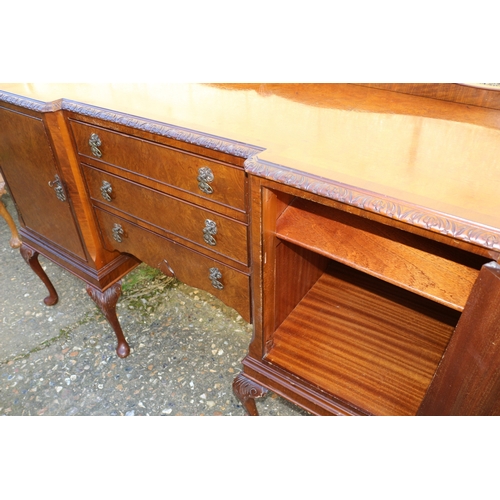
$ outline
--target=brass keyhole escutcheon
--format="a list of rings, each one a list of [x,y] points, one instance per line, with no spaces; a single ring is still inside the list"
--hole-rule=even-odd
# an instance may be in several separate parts
[[[61,201],[66,201],[66,197],[62,183],[58,175],[55,175],[55,177],[53,181],[49,181],[48,184],[51,188],[53,188],[56,194],[57,198]]]

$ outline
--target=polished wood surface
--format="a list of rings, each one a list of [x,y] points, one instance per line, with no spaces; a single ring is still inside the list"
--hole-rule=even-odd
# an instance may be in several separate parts
[[[272,84],[198,85],[131,85],[79,84],[65,85],[35,84],[1,84],[0,88],[5,91],[48,103],[63,98],[62,108],[76,102],[177,126],[263,148],[258,159],[309,175],[331,180],[428,209],[454,215],[463,220],[496,228],[500,225],[495,199],[499,178],[500,131],[496,110],[357,85],[331,84],[289,85]]]
[[[251,320],[249,277],[247,178],[243,168],[244,158],[260,149],[229,139],[220,139],[174,125],[151,121],[152,114],[165,109],[160,101],[153,102],[144,95],[138,100],[144,102],[137,110],[149,102],[150,112],[143,107],[139,117],[124,114],[136,99],[141,87],[133,86],[135,98],[129,94],[129,86],[107,92],[109,109],[98,107],[104,87],[21,85],[15,96],[1,84],[0,97],[6,117],[19,116],[37,120],[39,134],[46,144],[36,145],[30,124],[6,122],[0,135],[1,164],[7,164],[9,184],[13,189],[25,230],[34,256],[29,261],[36,273],[37,255],[41,253],[83,279],[91,296],[103,311],[114,330],[118,341],[117,354],[124,358],[130,351],[115,314],[117,281],[138,263],[141,255],[168,274],[176,267],[175,276],[190,284],[209,289],[239,311],[247,321]],[[124,225],[130,222],[130,233],[137,234],[138,240],[120,246],[111,244],[106,238],[109,227],[102,226],[103,212],[96,212],[101,207]],[[77,90],[82,102],[65,99],[51,99],[50,92],[64,88]],[[46,180],[47,168],[36,168],[38,147],[56,174]],[[67,220],[73,224],[73,233],[64,224],[62,208],[51,203],[47,190],[52,190],[53,198],[65,203]],[[163,94],[165,86],[145,92],[154,100]],[[35,203],[23,203],[34,194],[41,194]],[[34,175],[27,171],[31,164]]]
[[[380,285],[366,275],[350,272],[337,265],[325,273],[275,332],[273,347],[266,357],[267,361],[283,368],[330,393],[333,398],[338,398],[369,414],[386,415],[414,415],[417,411],[458,319],[444,309],[440,310],[394,287]]]
[[[218,298],[229,306],[237,310],[246,321],[251,322],[250,291],[249,274],[230,266],[211,256],[199,253],[158,234],[106,211],[98,209],[97,215],[103,234],[104,244],[109,249],[114,249],[131,254],[135,256],[152,267],[159,269],[167,275],[174,277],[191,286],[205,290]],[[215,288],[210,278],[210,270],[213,266],[219,270],[222,276],[219,280],[223,288]],[[113,228],[118,222],[123,230],[122,241],[118,243],[113,237]]]
[[[81,195],[85,191],[66,123],[61,111],[46,113],[6,103],[0,103],[0,167],[4,175],[19,214],[20,232],[23,241],[20,247],[21,254],[27,263],[47,287],[49,294],[43,301],[49,307],[59,302],[57,292],[38,261],[40,254],[60,265],[83,280],[100,294],[138,264],[137,259],[114,252],[108,252],[103,248],[91,208],[86,196]],[[119,337],[118,355],[129,351]],[[121,330],[116,328],[117,337],[123,336]],[[111,297],[108,293],[102,297]]]
[[[248,199],[247,181],[242,159],[234,155],[187,143],[117,123],[109,122],[72,111],[68,116],[89,198],[94,208],[105,246],[109,250],[130,254],[187,284],[209,291],[241,314],[244,319],[251,321],[251,301],[249,288],[248,213]],[[119,242],[113,232],[117,226],[120,232]]]
[[[418,413],[420,415],[500,415],[500,352],[498,348],[500,316],[498,305],[500,298],[500,266],[495,263],[489,263],[483,267],[465,310],[461,317],[443,358]]]
[[[21,223],[32,231],[66,249],[78,258],[85,259],[86,257],[71,206],[66,186],[61,180],[60,186],[65,200],[59,199],[55,190],[57,179],[62,177],[56,163],[51,144],[41,117],[33,116],[16,111],[0,107],[0,130],[10,131],[0,135],[0,163],[14,200],[22,215]]]
[[[259,414],[254,399],[271,390],[317,415],[484,415],[497,413],[500,393],[496,363],[498,354],[495,339],[498,333],[496,294],[498,290],[497,264],[492,264],[473,247],[465,251],[404,230],[404,226],[394,227],[358,209],[277,181],[251,175],[254,332],[242,373],[234,380],[234,391],[251,416]]]
[[[282,215],[277,221],[276,230],[278,237],[326,256],[418,294],[458,310],[462,311],[482,265],[485,260],[455,249],[429,241],[415,235],[322,205],[302,200],[296,200]]]
[[[78,159],[73,147],[73,140],[65,116],[62,111],[43,113],[45,124],[53,145],[54,156],[57,160],[60,170],[61,177],[70,199],[73,212],[78,222],[78,228],[83,242],[86,255],[86,264],[82,279],[89,280],[95,287],[102,288],[110,285],[117,276],[115,274],[117,269],[110,271],[109,266],[116,266],[116,259],[121,259],[116,253],[112,254],[104,250],[100,241],[99,229],[94,218],[91,204],[87,197],[81,194],[87,191],[82,173],[79,168]],[[79,274],[77,268],[71,271]],[[88,273],[96,275],[91,277]]]
[[[316,84],[62,85],[0,84],[0,101],[6,112],[39,119],[38,134],[46,133],[60,178],[49,182],[55,194],[67,193],[82,255],[72,256],[60,234],[28,232],[32,254],[45,251],[57,262],[82,275],[117,333],[119,356],[126,356],[129,348],[115,314],[118,279],[140,259],[189,284],[208,290],[254,323],[254,334],[240,375],[234,381],[234,392],[250,414],[258,414],[254,399],[272,390],[317,415],[497,414],[500,386],[496,366],[498,267],[500,260],[500,219],[497,196],[500,180],[500,126],[497,91],[458,84]],[[200,189],[200,170],[205,166],[215,171],[214,196]],[[17,130],[21,147],[29,150],[31,128],[8,123],[8,132]],[[9,173],[15,186],[14,199],[22,190],[23,167],[21,163]],[[98,155],[92,151],[93,133],[100,134]],[[0,134],[9,152],[9,133]],[[26,158],[33,163],[33,150]]]
[[[222,216],[215,212],[210,211],[156,191],[138,184],[128,182],[118,177],[107,174],[95,169],[85,168],[85,173],[91,198],[96,202],[129,216],[134,220],[155,226],[168,233],[173,233],[183,239],[192,242],[198,246],[200,251],[208,251],[224,255],[248,266],[247,231],[247,225]],[[213,221],[217,228],[217,233],[213,235],[213,246],[204,240],[204,230],[207,220]],[[112,187],[113,199],[109,202],[103,199],[101,195],[101,189],[103,182],[109,182]]]
[[[426,97],[448,101],[495,109],[500,110],[500,87],[483,84],[466,84],[426,83],[408,84],[381,83],[377,84],[362,84],[370,87]]]
[[[116,282],[105,290],[100,289],[87,284],[86,289],[88,294],[96,304],[104,315],[112,327],[117,338],[116,354],[121,358],[127,357],[130,353],[130,348],[126,340],[119,322],[116,311],[116,306],[121,293],[121,282]]]
[[[55,305],[59,299],[57,292],[41,265],[38,259],[39,253],[25,243],[23,243],[20,248],[20,252],[23,258],[26,262],[45,285],[49,293],[49,295],[43,299],[46,306],[50,306]]]
[[[245,175],[242,167],[236,167],[228,163],[217,162],[210,159],[174,149],[158,143],[129,135],[119,134],[102,127],[70,120],[78,152],[82,157],[82,161],[107,169],[118,171],[119,175],[135,178],[140,182],[153,180],[183,192],[178,194],[181,197],[184,191],[198,197],[243,211],[247,210],[245,192]],[[200,168],[209,168],[213,175],[213,179],[210,183],[210,193],[206,193],[200,189],[198,178]],[[100,148],[102,156],[97,158],[92,153],[89,143],[90,134],[98,134],[102,144]]]
[[[286,244],[288,243],[277,242],[274,257],[270,254],[266,253],[266,258],[274,258],[277,264],[275,270],[276,274],[275,279],[280,288],[285,293],[277,293],[273,294],[274,305],[272,307],[274,314],[274,327],[278,328],[312,287],[323,273],[328,264],[328,260],[320,254],[307,251],[302,247]],[[272,345],[272,338],[270,335],[267,339],[266,348]],[[271,308],[270,304],[266,304],[269,310]],[[271,296],[267,296],[267,300],[271,300]]]

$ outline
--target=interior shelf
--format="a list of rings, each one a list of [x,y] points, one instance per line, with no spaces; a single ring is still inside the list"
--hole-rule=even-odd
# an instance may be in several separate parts
[[[422,400],[460,316],[458,312],[331,260],[327,269],[274,333],[272,347],[266,356],[267,360],[326,392],[374,415],[414,415]]]
[[[487,259],[438,242],[320,204],[297,198],[283,213],[277,221],[276,233],[279,238],[348,265],[369,274],[447,306],[462,312],[481,267]]]

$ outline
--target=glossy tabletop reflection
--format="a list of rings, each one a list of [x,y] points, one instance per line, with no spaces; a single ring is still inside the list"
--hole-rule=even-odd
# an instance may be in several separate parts
[[[500,113],[494,110],[347,84],[0,84],[0,90],[43,102],[51,102],[64,99],[181,127],[262,148],[259,159],[308,175],[326,179],[447,214],[481,225],[500,229],[500,217],[497,210],[500,185]]]

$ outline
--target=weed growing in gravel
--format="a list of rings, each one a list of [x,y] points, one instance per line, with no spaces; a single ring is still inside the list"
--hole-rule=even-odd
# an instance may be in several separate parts
[[[169,277],[164,274],[159,270],[148,266],[145,264],[141,264],[124,278],[122,282],[122,307],[133,309],[145,314],[149,314],[156,311],[160,305],[164,302],[164,298],[163,294],[166,290],[177,286],[178,282],[175,278]]]

